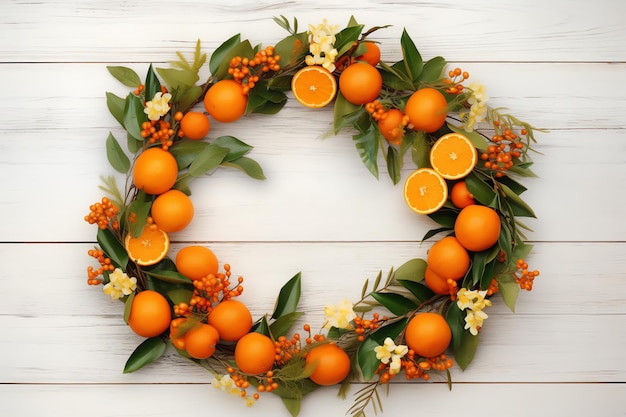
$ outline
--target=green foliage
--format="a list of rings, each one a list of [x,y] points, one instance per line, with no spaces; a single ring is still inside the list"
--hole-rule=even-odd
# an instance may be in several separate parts
[[[124,85],[131,88],[137,88],[141,83],[140,77],[136,73],[135,71],[129,68],[121,66],[107,66],[107,70],[119,81]]]
[[[162,356],[166,349],[167,345],[163,339],[159,337],[154,337],[145,340],[136,348],[127,361],[124,368],[124,373],[129,373],[134,372],[153,362]]]
[[[97,236],[97,241],[100,247],[108,258],[110,258],[113,265],[122,269],[125,270],[129,260],[126,250],[122,244],[113,233],[110,229],[98,229]]]
[[[122,126],[124,126],[124,109],[126,105],[125,99],[123,99],[110,92],[106,92],[106,100],[107,106],[110,112],[118,122]]]
[[[154,71],[152,64],[150,64],[147,73],[144,86],[145,84],[144,94],[147,102],[153,99],[156,93],[161,92],[161,84]]]
[[[125,101],[125,105],[123,115],[123,125],[129,135],[138,140],[142,140],[141,133],[141,127],[142,123],[148,120],[147,116],[144,112],[144,106],[141,98],[131,93],[129,93]]]
[[[276,319],[287,314],[294,313],[296,310],[300,299],[301,291],[301,273],[299,272],[286,283],[283,286],[280,291],[271,317]]]
[[[107,158],[112,167],[117,171],[121,173],[127,173],[130,168],[130,161],[113,135],[110,132],[106,142]]]

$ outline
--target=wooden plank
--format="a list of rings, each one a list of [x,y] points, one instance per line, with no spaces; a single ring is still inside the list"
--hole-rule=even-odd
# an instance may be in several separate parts
[[[239,30],[254,43],[272,44],[287,34],[271,21],[272,16],[299,17],[302,30],[309,24],[317,24],[325,18],[343,27],[352,14],[367,27],[390,24],[394,26],[375,34],[375,39],[394,44],[391,53],[397,53],[401,30],[406,27],[425,57],[443,55],[454,61],[624,61],[626,50],[623,40],[626,35],[621,19],[626,11],[626,6],[621,2],[602,0],[572,4],[566,0],[550,1],[533,0],[523,4],[510,0],[499,2],[491,1],[469,4],[460,0],[439,4],[423,1],[408,1],[390,4],[367,4],[352,2],[352,6],[338,5],[333,0],[321,0],[315,3],[269,3],[261,5],[210,5],[200,1],[188,1],[181,7],[172,8],[167,5],[143,0],[134,2],[131,7],[119,0],[107,2],[106,6],[77,4],[73,1],[58,1],[42,3],[12,3],[4,8],[0,23],[0,61],[5,62],[53,62],[148,61],[169,59],[176,50],[191,51],[197,38],[201,38],[211,51]]]

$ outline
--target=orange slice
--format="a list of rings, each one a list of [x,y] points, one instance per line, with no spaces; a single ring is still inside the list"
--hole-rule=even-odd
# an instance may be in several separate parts
[[[429,214],[434,212],[441,208],[446,202],[448,195],[448,188],[446,183],[442,176],[432,169],[428,168],[420,168],[415,171],[406,179],[404,187],[404,197],[407,204],[412,210],[420,214]]]
[[[337,83],[335,77],[327,70],[321,66],[314,65],[305,67],[300,70],[292,77],[291,88],[295,98],[303,105],[310,108],[320,108],[329,104],[335,97],[337,90]]]
[[[450,180],[463,178],[469,174],[476,165],[478,158],[477,150],[473,144],[466,136],[456,133],[451,133],[445,135],[438,139],[432,147],[430,153],[430,161],[432,168],[444,178]]]
[[[153,225],[146,225],[143,230],[140,236],[133,238],[129,232],[125,239],[125,248],[131,260],[137,264],[143,266],[147,266],[155,264],[165,258],[169,249],[170,241],[168,234],[157,227]]]

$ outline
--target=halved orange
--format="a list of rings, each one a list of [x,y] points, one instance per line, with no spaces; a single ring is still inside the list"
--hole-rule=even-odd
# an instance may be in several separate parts
[[[430,161],[432,168],[444,178],[452,180],[462,178],[468,175],[476,165],[478,158],[477,150],[473,144],[466,136],[456,133],[449,133],[439,138],[432,147],[430,153]]]
[[[325,106],[333,100],[337,92],[337,83],[335,77],[327,70],[323,66],[311,65],[301,69],[292,77],[291,88],[295,98],[303,105],[310,108],[320,108]]]
[[[143,266],[147,266],[155,264],[165,258],[169,249],[170,241],[168,234],[154,225],[147,224],[144,228],[140,236],[133,238],[129,232],[125,239],[125,248],[131,260],[137,264]]]
[[[442,176],[432,169],[428,168],[420,168],[409,175],[404,184],[404,197],[407,204],[412,210],[420,214],[429,214],[434,212],[441,208],[446,202],[448,195],[448,188],[446,183]]]

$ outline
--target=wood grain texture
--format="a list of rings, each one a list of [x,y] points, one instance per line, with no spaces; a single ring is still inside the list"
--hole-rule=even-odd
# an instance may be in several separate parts
[[[386,61],[400,60],[399,36],[405,27],[426,59],[438,55],[470,72],[471,79],[486,84],[492,106],[501,106],[550,133],[540,134],[534,168],[539,177],[525,180],[525,200],[535,209],[539,219],[528,219],[528,239],[535,245],[528,262],[542,272],[532,293],[521,293],[514,314],[498,300],[491,306],[476,358],[467,371],[453,370],[454,389],[450,393],[442,379],[431,383],[394,383],[383,403],[385,416],[404,415],[409,407],[427,415],[488,402],[479,412],[486,416],[566,415],[571,416],[626,416],[621,400],[626,393],[626,365],[621,347],[626,343],[626,216],[623,182],[626,177],[626,84],[622,81],[626,68],[626,3],[612,0],[584,1],[414,1],[299,1],[235,0],[221,4],[199,1],[87,1],[55,0],[44,2],[5,0],[0,17],[0,81],[4,95],[0,105],[0,258],[3,262],[0,274],[0,416],[130,416],[213,415],[288,416],[279,400],[267,395],[250,411],[241,400],[213,390],[209,373],[170,351],[158,362],[130,375],[121,372],[129,354],[141,340],[121,321],[122,304],[111,302],[99,289],[86,286],[87,250],[94,245],[94,229],[81,221],[91,203],[101,197],[98,176],[112,174],[104,155],[104,141],[109,132],[123,138],[123,132],[106,109],[104,92],[127,93],[107,72],[106,65],[126,65],[144,75],[148,63],[165,66],[178,50],[189,55],[199,37],[208,54],[233,33],[267,45],[285,36],[271,16],[297,17],[302,28],[326,18],[343,26],[352,14],[365,26],[393,25],[376,33]],[[254,146],[251,156],[262,164],[268,180],[257,182],[234,170],[222,169],[191,184],[197,213],[190,228],[173,236],[173,252],[192,241],[208,245],[246,281],[243,298],[256,317],[270,310],[280,286],[298,271],[303,273],[302,323],[321,324],[323,306],[346,297],[357,300],[363,281],[415,257],[425,257],[431,243],[419,241],[436,224],[407,210],[400,186],[393,187],[383,168],[378,181],[361,165],[349,132],[327,136],[332,110],[311,111],[290,100],[283,112],[272,117],[254,115],[232,125],[213,123],[211,136],[233,135]],[[318,390],[304,401],[301,416],[344,416],[351,404],[351,395],[363,386],[355,383],[346,401],[336,397],[334,388]],[[402,177],[412,172],[408,158]]]

